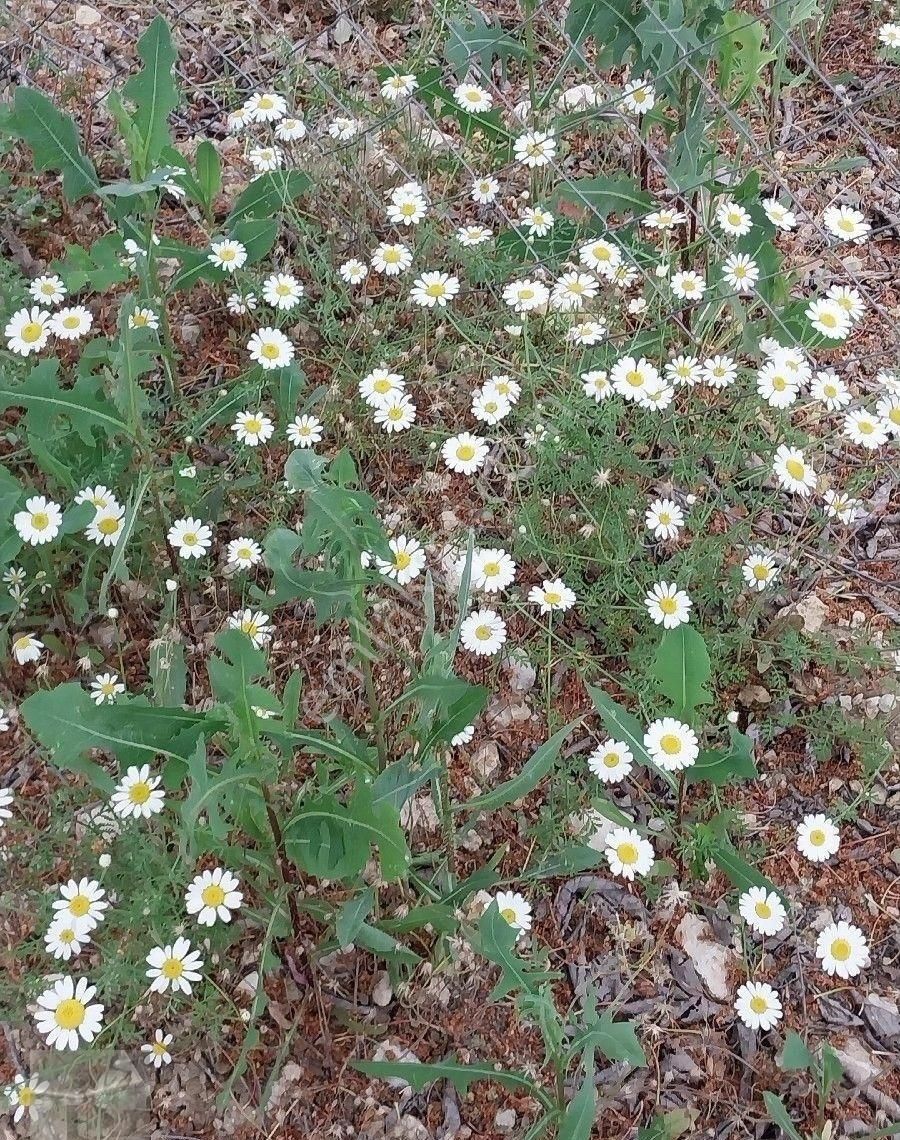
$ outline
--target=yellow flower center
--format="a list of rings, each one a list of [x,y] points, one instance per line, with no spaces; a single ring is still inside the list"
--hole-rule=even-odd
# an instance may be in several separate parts
[[[131,786],[129,790],[129,798],[132,803],[136,805],[143,805],[149,800],[152,793],[152,789],[147,781],[140,781]]]
[[[16,1094],[18,1105],[28,1109],[35,1103],[35,1091],[27,1085],[16,1090]]]
[[[106,516],[98,522],[97,527],[100,533],[106,536],[110,536],[118,532],[120,523],[118,519],[112,516]]]
[[[850,219],[846,218],[842,218],[838,223],[838,228],[844,232],[850,233],[854,231],[855,227],[855,223]]]
[[[490,640],[492,633],[491,627],[485,623],[476,627],[475,632],[476,638],[481,641],[486,641]]]
[[[660,512],[658,516],[658,520],[660,524],[666,526],[670,525],[671,521],[671,516],[669,512]]]
[[[894,425],[900,425],[900,405],[893,405],[890,410],[887,417]]]
[[[65,328],[70,329],[75,329],[79,327],[80,323],[80,317],[74,314],[70,314],[63,319],[62,323]]]
[[[439,282],[435,282],[428,285],[425,291],[427,296],[434,298],[439,298],[445,295],[445,287],[443,283]]]
[[[810,831],[809,838],[810,843],[814,846],[822,846],[826,840],[826,835],[823,829],[816,828]]]
[[[465,97],[469,102],[474,104],[479,102],[481,99],[481,93],[473,89],[465,92]]]
[[[804,479],[806,473],[805,468],[805,464],[801,461],[795,458],[791,458],[786,461],[785,467],[787,472],[793,479],[798,480]]]
[[[619,765],[621,758],[617,752],[607,752],[603,759],[603,765],[609,769],[614,769]]]
[[[67,929],[60,930],[58,934],[58,938],[61,943],[68,945],[75,941],[76,939],[75,931],[71,928],[65,928]]]
[[[259,96],[257,103],[257,108],[265,110],[272,109],[274,105],[274,103],[271,97],[267,95]]]
[[[80,1027],[85,1018],[86,1008],[82,1002],[71,997],[60,1002],[55,1011],[55,1019],[59,1027],[65,1030],[74,1030]]]
[[[20,335],[22,340],[26,343],[36,343],[40,338],[43,331],[43,325],[37,322],[31,321],[23,327]]]
[[[835,327],[838,323],[835,315],[828,311],[819,313],[819,323],[824,325],[829,328]]]
[[[223,904],[226,896],[222,887],[217,884],[210,884],[201,892],[201,899],[205,906],[216,908]]]
[[[146,314],[139,312],[133,314],[132,319],[132,323],[134,327],[145,327],[148,323],[148,318]]]
[[[831,945],[831,956],[837,961],[846,961],[850,958],[851,952],[851,947],[849,942],[843,938],[836,938]]]
[[[164,1057],[167,1053],[167,1048],[162,1042],[153,1042],[152,1049],[153,1055],[157,1057]]]
[[[409,567],[412,560],[410,555],[405,551],[399,551],[395,554],[394,561],[394,567],[398,570],[402,571]]]
[[[764,1013],[768,1010],[768,1004],[765,998],[758,996],[754,996],[750,1002],[750,1009],[756,1014],[760,1015]]]
[[[545,599],[545,603],[552,606],[561,603],[562,597],[560,593],[556,591],[545,591],[544,597]]]
[[[170,957],[164,960],[161,969],[162,976],[169,980],[175,980],[181,977],[184,971],[184,967],[182,961],[176,958]]]
[[[263,425],[260,419],[255,417],[250,417],[245,422],[244,427],[246,432],[252,434],[258,434],[261,430]]]
[[[638,861],[639,853],[636,845],[630,842],[623,842],[617,846],[617,855],[620,862],[624,865],[632,865]]]
[[[281,282],[276,285],[275,293],[282,297],[289,296],[292,291],[292,286],[287,283]]]
[[[252,619],[247,619],[242,621],[241,626],[241,630],[250,637],[254,637],[259,633],[257,622]]]
[[[41,292],[44,296],[51,297],[55,295],[56,291],[55,286],[50,282],[44,282],[41,286]]]
[[[261,348],[261,355],[268,360],[273,360],[277,359],[280,353],[280,349],[279,345],[271,341],[263,344]]]
[[[640,370],[632,369],[625,376],[627,383],[633,387],[640,387],[644,382],[644,375]]]
[[[219,250],[219,259],[225,262],[229,262],[233,261],[235,257],[235,250],[227,247]]]
[[[677,604],[674,598],[670,597],[665,597],[660,599],[658,605],[663,614],[667,615],[671,615],[675,613],[677,609]]]
[[[519,295],[520,300],[530,300],[534,298],[534,290],[529,287],[520,288]]]
[[[45,530],[49,525],[50,520],[48,514],[42,511],[32,513],[32,525],[34,529],[41,531]]]
[[[89,913],[91,903],[88,897],[79,893],[74,896],[69,902],[68,907],[70,913],[75,917],[82,917]]]
[[[399,405],[393,405],[388,411],[388,418],[393,422],[398,422],[402,420],[403,416],[403,408]]]
[[[388,249],[383,252],[383,259],[386,264],[395,264],[400,262],[401,258],[401,254],[399,250],[393,249]]]
[[[606,261],[610,259],[610,252],[609,248],[603,245],[595,245],[592,250],[592,254],[595,260],[600,261]]]
[[[19,650],[24,650],[30,647],[31,643],[31,637],[28,635],[24,635],[15,640],[14,649]]]
[[[457,447],[456,454],[457,459],[464,462],[470,461],[475,456],[475,449],[473,445],[469,444],[462,444]]]
[[[482,572],[485,577],[492,577],[498,575],[500,572],[500,564],[497,562],[488,562],[483,565]]]
[[[679,736],[671,733],[662,736],[660,743],[662,750],[668,755],[677,755],[682,749],[682,742]]]
[[[863,434],[868,435],[873,433],[875,429],[875,426],[873,422],[868,420],[859,420],[857,422],[858,430]]]
[[[192,547],[198,543],[198,538],[196,532],[186,532],[183,536],[182,541],[185,546]]]
[[[417,208],[415,202],[404,202],[401,207],[401,214],[405,217],[414,217]]]
[[[499,912],[507,923],[511,924],[515,922],[517,916],[515,910],[511,907],[506,907]]]
[[[772,908],[764,901],[760,901],[755,904],[754,910],[756,915],[760,918],[765,920],[772,917]]]
[[[753,576],[758,581],[765,581],[769,575],[769,571],[768,567],[762,564],[758,564],[753,567]]]
[[[782,376],[775,376],[772,380],[772,386],[773,390],[781,392],[785,391],[788,387],[787,382]]]

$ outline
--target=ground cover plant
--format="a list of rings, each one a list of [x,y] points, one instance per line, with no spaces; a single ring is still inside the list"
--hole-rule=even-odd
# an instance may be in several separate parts
[[[64,1111],[93,1056],[134,1058],[154,1126],[167,1135],[472,1135],[675,1138],[694,1130],[791,1136],[892,1135],[900,1113],[888,1059],[898,1040],[895,708],[897,460],[899,421],[896,159],[861,117],[809,159],[810,126],[789,157],[797,101],[825,122],[822,91],[846,109],[851,76],[831,79],[826,15],[818,7],[575,3],[566,8],[424,10],[413,35],[384,37],[402,14],[376,14],[338,32],[356,42],[359,57],[305,62],[276,39],[268,77],[219,76],[213,120],[192,124],[177,20],[143,19],[124,75],[86,121],[81,98],[18,82],[1,110],[1,315],[0,627],[4,1088],[11,1122],[22,1129]],[[863,50],[881,90],[898,76],[898,23],[866,10]]]

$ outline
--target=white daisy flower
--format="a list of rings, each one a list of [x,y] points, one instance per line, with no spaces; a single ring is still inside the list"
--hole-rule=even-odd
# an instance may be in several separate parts
[[[796,843],[798,851],[810,862],[817,863],[826,861],[840,849],[840,832],[834,822],[823,814],[807,814],[797,828]]]
[[[239,537],[227,543],[226,556],[227,562],[242,570],[250,569],[262,561],[262,549],[256,541],[245,537]]]
[[[82,921],[65,916],[54,917],[44,938],[46,952],[56,959],[67,961],[78,956],[91,939],[90,927]]]
[[[478,114],[490,111],[493,104],[493,98],[490,93],[475,83],[464,83],[457,86],[453,93],[454,100],[460,108],[468,112]]]
[[[460,639],[463,647],[479,656],[493,656],[501,649],[506,640],[507,632],[505,623],[493,609],[483,609],[475,611],[465,618],[460,627]]]
[[[777,992],[768,983],[748,982],[739,987],[734,1005],[735,1010],[742,1022],[750,1029],[767,1031],[775,1026],[783,1014],[781,1001]]]
[[[860,211],[848,206],[831,206],[824,211],[822,217],[823,224],[829,232],[839,239],[851,241],[858,245],[865,242],[871,230],[871,226]]]
[[[16,512],[13,517],[13,524],[22,541],[34,546],[43,545],[52,541],[59,533],[62,523],[62,510],[59,504],[43,496],[31,496],[26,501],[24,510]]]
[[[655,366],[644,358],[637,359],[631,356],[627,356],[616,361],[611,370],[609,378],[614,390],[629,401],[636,401],[643,389],[651,388],[657,385],[659,381],[659,373]]]
[[[303,448],[310,448],[323,439],[323,425],[318,418],[308,415],[302,415],[297,417],[287,426],[286,433],[288,440],[296,446]]]
[[[380,557],[376,557],[376,566],[380,573],[396,581],[402,586],[407,584],[418,576],[425,567],[426,559],[425,551],[416,539],[400,536],[391,539],[388,544],[394,558],[389,561]]]
[[[409,297],[415,304],[427,308],[444,308],[459,292],[459,278],[439,271],[430,271],[422,274],[415,280]]]
[[[516,139],[513,147],[515,159],[530,169],[540,168],[549,164],[555,155],[556,151],[556,142],[553,132],[546,132],[535,131],[527,132]]]
[[[99,509],[85,530],[85,535],[88,540],[103,546],[115,546],[124,529],[125,521],[125,508],[117,505],[104,509]]]
[[[238,414],[231,428],[239,442],[251,447],[255,447],[268,441],[274,433],[274,426],[273,421],[259,410],[253,411],[243,411]]]
[[[806,497],[816,485],[817,479],[815,472],[807,462],[801,450],[781,444],[775,454],[773,462],[773,471],[778,481],[787,491]]]
[[[35,306],[30,309],[24,308],[15,312],[6,324],[4,334],[7,339],[7,346],[10,351],[23,357],[39,351],[47,344],[51,330],[51,314]]]
[[[126,685],[119,680],[119,674],[112,672],[108,672],[97,675],[91,683],[91,696],[95,704],[99,706],[105,703],[114,703],[117,697],[126,691]]]
[[[244,265],[248,255],[246,247],[240,242],[235,240],[226,238],[211,242],[207,259],[213,266],[229,273],[233,273]]]
[[[452,471],[466,475],[471,475],[483,465],[488,452],[488,443],[482,438],[467,432],[462,432],[446,440],[441,449],[443,459],[448,468]]]
[[[884,445],[890,437],[881,418],[864,409],[856,409],[846,415],[842,429],[843,435],[853,443],[868,450],[875,450]]]
[[[263,327],[253,333],[248,342],[247,349],[252,360],[258,363],[265,371],[286,366],[294,359],[295,351],[292,343],[285,334],[275,327]]]
[[[67,293],[67,288],[60,277],[56,275],[40,275],[29,284],[28,290],[33,300],[39,304],[52,305],[57,305],[64,299]]]
[[[671,384],[692,387],[699,383],[702,377],[702,367],[698,358],[688,355],[678,355],[667,363],[664,370],[666,378]]]
[[[517,932],[517,938],[521,938],[532,928],[532,907],[521,893],[506,891],[498,891],[493,900],[496,904],[501,917]]]
[[[754,932],[770,936],[779,933],[785,925],[786,911],[780,898],[774,891],[770,891],[763,887],[754,886],[742,893],[739,899],[738,908],[740,915]]]
[[[653,534],[655,538],[662,540],[670,540],[676,538],[684,525],[684,516],[680,507],[673,500],[660,498],[653,501],[647,509],[645,516],[645,525]]]
[[[73,306],[59,309],[50,319],[50,331],[56,336],[64,340],[76,340],[86,335],[91,329],[93,322],[93,315],[85,306]]]
[[[192,985],[202,979],[201,971],[204,964],[197,951],[192,951],[190,940],[179,936],[172,944],[154,948],[147,956],[146,960],[149,967],[145,975],[152,980],[149,990],[161,993],[171,990],[175,993],[181,992],[189,996],[192,991]]]
[[[585,394],[592,397],[598,404],[612,396],[613,390],[606,370],[592,370],[580,374]]]
[[[283,153],[278,146],[256,146],[249,149],[246,157],[257,173],[271,172],[281,168],[283,161]]]
[[[528,601],[539,606],[542,614],[554,611],[565,611],[571,608],[576,602],[576,595],[560,578],[553,580],[544,580],[540,586],[533,586],[529,592]]]
[[[723,232],[731,236],[743,236],[751,231],[753,224],[752,219],[748,211],[742,206],[730,200],[723,200],[716,206],[716,219]]]
[[[381,96],[393,102],[414,92],[419,86],[416,76],[411,74],[395,74],[388,77],[381,82]]]
[[[690,301],[696,301],[701,299],[706,289],[706,284],[701,275],[693,271],[678,271],[671,278],[671,288],[675,296]]]
[[[62,919],[79,923],[88,929],[94,929],[104,918],[104,913],[110,904],[104,897],[106,893],[97,881],[85,877],[77,881],[72,879],[60,886],[59,891],[61,897],[53,902],[52,907],[55,912],[54,921]]]
[[[165,800],[165,792],[160,786],[161,776],[151,776],[149,763],[142,766],[129,766],[125,775],[116,786],[110,801],[111,806],[116,815],[123,819],[134,818],[148,819],[162,811]]]
[[[490,204],[495,200],[499,192],[499,183],[497,179],[488,175],[475,178],[470,191],[470,197],[478,204]]]
[[[870,953],[867,939],[858,927],[844,921],[839,921],[824,928],[818,936],[816,944],[816,955],[820,960],[824,971],[830,976],[835,976],[846,980],[856,976],[866,967],[870,966]]]
[[[768,219],[776,228],[786,231],[796,228],[797,220],[794,213],[775,198],[762,200],[761,205]]]
[[[40,1114],[42,1107],[39,1099],[49,1090],[50,1086],[48,1082],[40,1080],[36,1073],[27,1079],[21,1074],[16,1074],[12,1085],[5,1089],[5,1093],[8,1099],[10,1109],[14,1110],[12,1116],[13,1124],[19,1123],[27,1113],[30,1120],[36,1119]]]
[[[365,263],[355,258],[351,258],[341,264],[339,268],[339,274],[342,280],[348,284],[353,285],[359,284],[365,279],[368,274],[368,269]]]
[[[664,717],[651,723],[644,735],[643,742],[653,762],[666,771],[673,772],[680,771],[693,765],[699,754],[699,743],[695,732],[687,725],[671,717]]]
[[[232,912],[240,908],[243,901],[243,894],[238,888],[240,884],[238,878],[228,870],[218,867],[212,870],[206,870],[194,878],[187,891],[185,901],[187,913],[196,916],[196,920],[200,925],[211,926],[218,920],[224,923],[230,923]]]
[[[37,638],[30,634],[22,634],[13,640],[12,645],[13,654],[17,663],[22,665],[34,662],[39,659],[44,648],[44,643]]]
[[[275,273],[270,275],[263,281],[262,288],[263,299],[269,305],[281,311],[289,311],[296,307],[305,293],[305,287],[297,278],[290,274],[284,273]]]
[[[590,771],[604,784],[611,784],[618,783],[629,775],[633,768],[633,754],[627,744],[611,739],[592,751],[587,760],[587,765]]]
[[[386,398],[383,402],[375,407],[374,416],[375,423],[382,427],[388,434],[399,432],[409,429],[416,420],[416,406],[408,395],[403,393],[394,396]]]
[[[655,853],[652,844],[641,836],[637,830],[624,827],[619,827],[612,830],[607,837],[605,851],[611,873],[632,882],[636,876],[644,877],[651,869],[655,860]]]
[[[292,142],[299,141],[305,138],[307,133],[307,128],[305,122],[301,119],[294,117],[286,117],[279,121],[274,132],[274,136],[277,141],[284,142]]]
[[[644,604],[654,624],[662,624],[665,629],[672,629],[689,621],[692,601],[687,593],[679,589],[676,583],[661,581],[653,586],[644,599]]]
[[[130,329],[145,328],[153,330],[158,330],[159,326],[159,318],[155,311],[149,308],[137,308],[129,315],[128,324]]]
[[[504,590],[514,581],[516,573],[516,564],[509,554],[502,548],[481,548],[474,551],[471,568],[471,585],[473,589],[494,593]],[[457,568],[460,575],[464,572],[466,559],[462,559]]]
[[[579,260],[590,269],[599,273],[608,279],[622,263],[622,253],[618,246],[609,239],[602,238],[593,240],[579,248]]]
[[[245,609],[233,612],[228,619],[228,628],[240,631],[248,636],[255,647],[260,648],[270,641],[273,629],[269,616],[262,611],[245,608]]]
[[[619,101],[621,107],[634,114],[644,114],[650,111],[655,104],[655,95],[652,85],[640,80],[631,80],[624,87],[622,96]]]
[[[168,1065],[173,1061],[169,1048],[173,1040],[173,1034],[164,1034],[161,1029],[157,1029],[152,1040],[148,1043],[142,1044],[140,1048],[144,1056],[145,1064],[151,1065],[158,1070],[164,1065]]]
[[[745,581],[750,588],[759,591],[765,590],[776,578],[779,572],[775,558],[772,554],[765,552],[757,552],[749,555],[742,564],[742,574]]]
[[[37,998],[36,1027],[39,1033],[46,1038],[47,1044],[59,1050],[77,1050],[82,1041],[88,1044],[102,1031],[104,1005],[90,1001],[96,995],[96,988],[83,977],[77,980],[67,976],[58,979]]]
[[[805,310],[805,316],[815,330],[825,337],[832,340],[844,340],[850,333],[852,326],[849,316],[844,308],[834,300],[826,298],[812,301]]]
[[[851,394],[845,382],[832,370],[824,370],[816,373],[810,388],[810,394],[812,398],[823,404],[828,411],[837,411],[847,406],[851,400]]]
[[[376,408],[403,394],[405,390],[405,380],[401,374],[392,372],[387,367],[378,367],[368,374],[359,382],[358,389],[360,395],[369,406]]]
[[[250,96],[244,105],[249,115],[254,122],[265,123],[275,122],[284,117],[287,110],[286,100],[279,94],[269,91],[264,92],[257,92]]]
[[[203,557],[209,550],[212,544],[212,532],[211,527],[192,517],[177,520],[170,528],[167,536],[170,544],[176,548],[180,557],[186,559]]]

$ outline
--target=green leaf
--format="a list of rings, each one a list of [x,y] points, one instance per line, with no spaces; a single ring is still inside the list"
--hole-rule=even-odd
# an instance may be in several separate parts
[[[557,1135],[558,1140],[590,1140],[596,1116],[597,1096],[593,1058],[589,1049],[584,1060],[585,1075],[580,1089],[566,1107]]]
[[[7,388],[4,375],[0,372],[0,381],[4,381],[0,391],[0,411],[14,405],[26,408],[25,423],[29,430],[34,430],[43,438],[47,438],[48,430],[59,417],[65,417],[86,445],[92,446],[94,442],[93,429],[101,429],[108,438],[119,434],[127,437],[131,434],[127,426],[115,413],[115,409],[106,401],[95,394],[97,383],[89,377],[80,377],[73,389],[61,389],[58,379],[59,361],[53,357],[43,360],[34,367],[21,385]]]
[[[674,707],[671,715],[681,720],[688,720],[698,705],[713,703],[713,696],[705,686],[711,674],[710,660],[703,637],[693,626],[685,623],[663,634],[651,674],[657,681],[659,690],[672,701]]]
[[[438,120],[447,117],[454,119],[462,133],[467,139],[478,132],[497,143],[512,143],[513,137],[504,125],[498,108],[482,113],[471,113],[460,108],[454,99],[451,91],[442,84],[440,69],[432,68],[417,76],[419,83],[417,94],[428,106]],[[497,155],[497,162],[502,161],[502,156]]]
[[[780,1061],[781,1068],[790,1071],[802,1070],[814,1072],[816,1065],[814,1056],[800,1036],[794,1030],[789,1030],[786,1035],[785,1042]]]
[[[572,0],[566,17],[565,32],[576,47],[591,37],[595,39],[597,47],[597,56],[594,66],[605,67],[613,62],[620,63],[629,51],[639,52],[640,42],[636,30],[637,17],[634,11],[633,0]]]
[[[526,46],[505,32],[499,24],[487,24],[483,14],[471,5],[468,10],[469,20],[465,22],[454,17],[448,23],[449,35],[444,47],[444,57],[459,79],[465,78],[473,61],[477,61],[483,75],[490,77],[493,60],[498,57],[504,64],[510,58],[526,59],[530,55]]]
[[[216,716],[169,708],[153,708],[142,698],[120,701],[114,705],[95,705],[86,690],[76,683],[65,683],[53,689],[36,692],[22,704],[21,711],[28,727],[56,764],[86,776],[97,786],[109,792],[114,782],[96,765],[84,758],[86,752],[95,749],[115,755],[122,765],[156,763],[160,754],[185,761],[194,749],[200,736],[222,730],[223,724]]]
[[[528,795],[550,772],[557,760],[562,745],[580,719],[559,730],[537,749],[518,775],[489,792],[456,805],[454,810],[472,812],[492,810]]]
[[[705,780],[717,787],[723,786],[731,780],[747,780],[756,778],[758,774],[753,755],[753,743],[748,736],[737,731],[733,726],[728,726],[731,743],[729,749],[709,750],[702,750],[694,765],[685,771],[686,782],[691,785]]]
[[[373,887],[368,887],[347,901],[340,909],[335,920],[335,933],[339,946],[343,948],[350,946],[373,908],[375,899],[375,891]]]
[[[360,926],[355,935],[356,944],[392,961],[414,967],[420,963],[421,958],[391,935],[377,926],[364,922]]]
[[[359,872],[368,860],[370,846],[378,847],[382,875],[388,881],[400,878],[408,871],[409,855],[404,834],[399,825],[399,814],[384,799],[374,804],[370,785],[360,784],[346,804],[341,804],[334,796],[324,795],[300,806],[284,829],[285,844],[290,858],[299,862],[311,873],[324,878],[347,878]]]
[[[210,209],[221,187],[221,160],[218,152],[213,144],[206,138],[198,146],[195,158],[196,175],[206,208]]]
[[[564,199],[584,208],[595,218],[605,221],[612,214],[624,216],[629,214],[643,216],[652,209],[652,200],[649,194],[639,189],[635,181],[627,176],[622,175],[615,177],[602,176],[572,180],[559,187],[554,196],[555,200]]]
[[[765,25],[761,21],[748,19],[746,12],[732,10],[722,13],[723,33],[718,40],[718,89],[728,100],[732,107],[737,107],[765,81],[765,69],[776,57],[776,52],[764,49],[767,34]]]
[[[611,1014],[605,1012],[596,1024],[589,1027],[574,1039],[573,1048],[590,1048],[598,1050],[611,1061],[624,1061],[635,1067],[645,1066],[647,1062],[645,1054],[636,1034],[634,1021],[614,1021]]]
[[[308,191],[312,184],[308,175],[300,170],[290,170],[266,172],[253,179],[246,189],[239,196],[225,222],[225,227],[228,232],[233,234],[232,226],[244,219],[270,219],[295,199]]]
[[[479,921],[479,951],[501,969],[501,976],[491,992],[491,1000],[498,1000],[515,991],[533,994],[545,983],[559,977],[559,973],[531,966],[513,952],[517,939],[517,931],[500,915],[496,902],[492,902]]]
[[[497,1068],[489,1063],[460,1064],[451,1059],[435,1063],[372,1061],[351,1061],[352,1067],[366,1075],[385,1079],[400,1078],[415,1090],[420,1091],[440,1080],[450,1081],[460,1094],[465,1095],[473,1083],[480,1081],[491,1081],[511,1090],[526,1090],[534,1096],[535,1085],[531,1079],[517,1073]]]
[[[35,171],[55,170],[62,174],[63,191],[67,199],[73,202],[99,189],[100,181],[92,162],[83,152],[73,119],[56,108],[48,98],[34,88],[19,86],[15,92],[12,113],[4,119],[4,130],[25,142],[33,152]]]
[[[782,1099],[776,1094],[770,1091],[763,1091],[763,1099],[769,1114],[774,1123],[778,1125],[791,1140],[804,1140],[804,1139],[791,1120],[788,1110]]]
[[[122,92],[135,106],[132,121],[141,139],[142,153],[137,157],[140,171],[145,174],[158,163],[162,150],[171,143],[168,124],[168,115],[177,108],[180,98],[173,73],[177,57],[167,22],[162,15],[157,15],[137,44],[137,52],[144,65],[143,69],[127,81]]]
[[[711,857],[718,867],[725,873],[729,880],[741,893],[752,887],[761,887],[776,894],[783,899],[783,894],[774,884],[739,856],[732,845],[726,840],[720,840],[711,845],[710,851]]]

